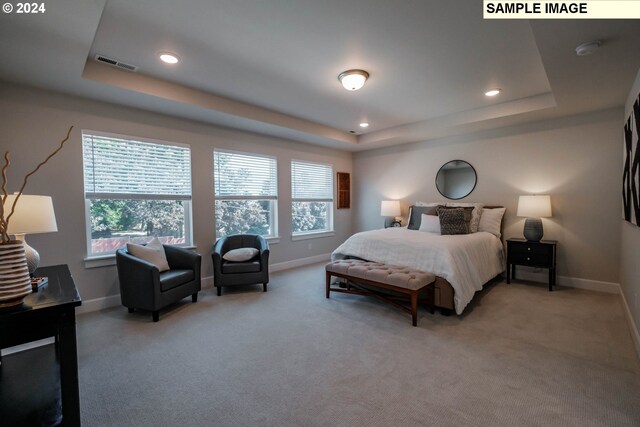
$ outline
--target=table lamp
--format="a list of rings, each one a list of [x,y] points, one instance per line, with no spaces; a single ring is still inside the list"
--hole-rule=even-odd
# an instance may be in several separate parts
[[[401,224],[397,217],[401,215],[400,200],[383,200],[381,203],[381,210],[380,215],[386,217],[384,226],[387,227],[395,223]],[[392,220],[388,217],[393,217],[393,220]]]
[[[22,241],[24,246],[29,272],[32,277],[40,262],[40,257],[38,252],[26,243],[25,238],[25,234],[32,234],[53,232],[57,232],[57,225],[51,197],[47,196],[33,195],[28,195],[22,194],[19,198],[14,212],[9,221],[8,234],[15,235],[16,240]],[[5,211],[8,216],[17,194],[13,194],[7,196],[4,206]]]
[[[516,215],[520,217],[526,217],[523,233],[525,238],[529,241],[537,242],[541,240],[543,236],[543,226],[541,218],[552,216],[551,204],[549,195],[521,195],[519,198],[518,206]]]

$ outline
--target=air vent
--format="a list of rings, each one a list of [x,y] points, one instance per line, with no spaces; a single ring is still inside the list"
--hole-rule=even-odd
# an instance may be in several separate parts
[[[134,65],[128,64],[100,54],[95,54],[95,60],[115,67],[124,69],[130,71],[136,72],[139,67]]]

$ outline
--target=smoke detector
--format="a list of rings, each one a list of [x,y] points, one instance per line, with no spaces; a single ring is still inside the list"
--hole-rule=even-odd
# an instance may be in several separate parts
[[[584,56],[589,55],[595,52],[601,45],[601,41],[597,40],[595,41],[594,41],[583,43],[576,47],[576,54],[579,56]]]

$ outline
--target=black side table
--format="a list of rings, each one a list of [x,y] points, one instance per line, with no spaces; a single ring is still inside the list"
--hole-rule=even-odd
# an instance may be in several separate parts
[[[36,276],[48,277],[48,283],[41,287],[38,291],[27,296],[22,305],[0,310],[0,349],[55,336],[55,350],[59,364],[60,392],[62,402],[62,424],[66,426],[80,426],[80,415],[75,315],[75,307],[81,305],[81,300],[67,264],[40,268],[34,272]],[[6,356],[11,362],[0,366],[1,377],[20,375],[24,376],[37,375],[38,370],[30,369],[24,370],[24,363],[16,363],[18,358],[33,356],[34,352],[31,350]],[[0,425],[7,421],[11,426],[15,407],[22,404],[12,399],[5,387],[10,385],[10,381],[0,381],[0,411],[2,415]],[[22,370],[20,372],[11,372],[13,368]],[[37,395],[37,391],[25,395]],[[26,424],[19,420],[15,420],[21,425]]]
[[[515,279],[516,265],[527,266],[541,268],[547,268],[549,271],[549,291],[552,291],[552,287],[556,284],[556,263],[557,241],[553,240],[542,240],[538,242],[534,242],[519,238],[511,238],[507,240],[507,284],[509,284],[512,277]]]

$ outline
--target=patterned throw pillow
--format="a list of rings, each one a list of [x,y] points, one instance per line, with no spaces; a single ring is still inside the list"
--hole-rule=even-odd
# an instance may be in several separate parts
[[[462,208],[441,208],[438,209],[438,213],[441,229],[441,235],[454,235],[467,234],[469,233],[468,222],[465,221],[465,210]]]
[[[460,209],[464,211],[464,220],[466,224],[467,229],[467,233],[465,234],[468,234],[472,232],[472,222],[474,207],[442,207],[438,208],[438,214],[440,211],[440,209],[447,210]]]
[[[479,224],[482,212],[484,205],[483,203],[468,203],[448,202],[445,207],[473,207],[471,219],[469,232],[473,233],[477,232],[479,228]]]

